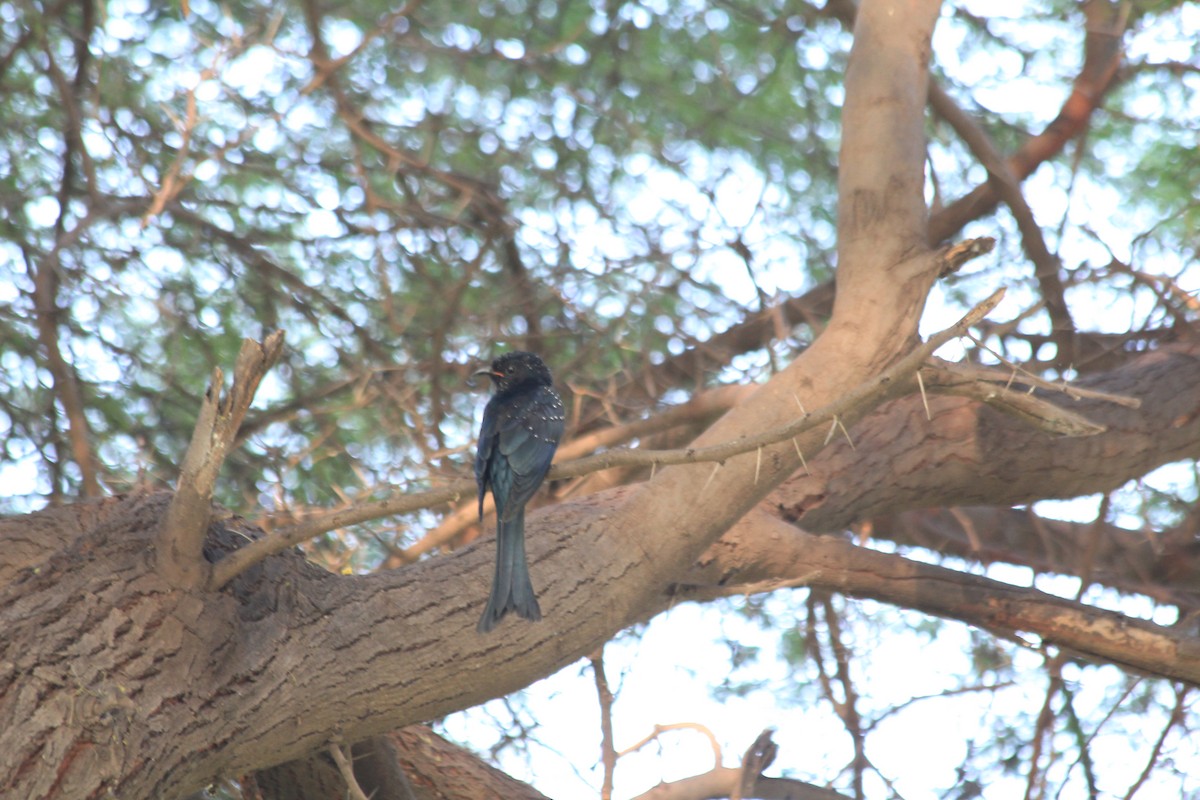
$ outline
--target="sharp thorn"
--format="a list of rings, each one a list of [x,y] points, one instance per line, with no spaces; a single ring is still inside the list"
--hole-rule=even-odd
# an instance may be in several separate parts
[[[932,419],[924,385],[920,370],[918,368],[916,375],[926,415],[928,421]]]
[[[823,446],[828,445],[837,429],[839,423],[837,417],[835,416],[832,422],[830,429],[827,434],[823,443]]]
[[[797,454],[806,473],[810,475],[812,474],[807,465],[806,461],[795,437],[793,437],[792,441],[796,450]]]

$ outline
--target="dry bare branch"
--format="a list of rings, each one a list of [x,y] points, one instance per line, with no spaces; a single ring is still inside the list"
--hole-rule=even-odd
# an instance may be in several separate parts
[[[955,368],[959,365],[952,365],[948,368],[932,370],[926,386],[931,391],[959,395],[981,401],[1038,429],[1057,436],[1090,436],[1105,432],[1105,427],[1090,421],[1084,417],[1027,391],[1016,391],[1006,384],[999,383],[997,372],[968,367],[959,373]],[[1104,398],[1127,406],[1129,398]],[[979,375],[980,371],[991,372],[986,377]],[[966,374],[975,374],[975,378],[965,378]]]
[[[1073,657],[1117,664],[1125,668],[1200,685],[1200,641],[1189,632],[1058,597],[1027,586],[1018,586],[861,547],[838,537],[810,535],[757,509],[742,519],[701,564],[674,589],[674,600],[704,599],[755,592],[801,580],[807,586],[890,603],[1010,635],[1031,634],[1042,644],[1061,647]]]
[[[617,755],[614,744],[612,721],[612,707],[614,698],[606,677],[603,659],[603,646],[590,659],[596,687],[600,712],[601,734],[601,761],[604,771],[601,793],[601,800],[611,800]]]
[[[338,744],[332,742],[328,748],[328,752],[336,765],[340,774],[344,780],[348,797],[352,800],[370,800],[358,783],[351,764],[349,760]]]
[[[212,498],[216,479],[263,376],[278,359],[282,351],[283,331],[274,331],[262,343],[245,339],[235,364],[232,386],[223,393],[223,372],[216,368],[202,404],[198,420],[183,464],[175,493],[156,538],[156,558],[159,572],[175,586],[193,588],[203,585],[208,577],[208,565],[202,555],[202,549],[210,518]]]
[[[656,724],[652,732],[636,743],[620,751],[616,756],[620,758],[639,750],[648,744],[656,740],[664,733],[677,730],[694,730],[703,734],[708,740],[713,751],[715,764],[720,765],[722,757],[722,751],[718,740],[709,728],[700,723],[690,722],[679,722],[681,723]]]
[[[676,781],[661,783],[640,795],[634,800],[699,800],[703,798],[727,797],[733,800],[847,800],[847,796],[833,790],[793,779],[764,777],[760,774],[775,758],[776,746],[771,740],[772,731],[768,729],[759,735],[744,755],[739,767],[734,768],[722,766],[719,759],[710,771]],[[645,739],[642,744],[653,740],[661,732],[656,729],[655,733]],[[711,736],[711,731],[702,729]]]

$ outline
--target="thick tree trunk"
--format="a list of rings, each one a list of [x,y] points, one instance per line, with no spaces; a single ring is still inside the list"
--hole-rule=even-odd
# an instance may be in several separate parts
[[[170,591],[151,569],[152,552],[147,546],[170,496],[162,495],[130,501],[106,500],[77,515],[84,528],[58,531],[73,538],[69,546],[49,553],[5,585],[0,606],[0,626],[5,632],[3,657],[0,661],[0,728],[3,741],[0,770],[4,797],[91,797],[119,788],[133,796],[147,796],[157,787],[176,792],[197,786],[196,776],[176,779],[194,752],[210,747],[215,730],[197,714],[201,704],[229,713],[214,692],[224,652],[219,643],[229,642],[236,605],[226,596],[204,597]],[[6,520],[7,529],[19,528],[22,519]]]
[[[301,679],[272,664],[273,650],[289,622],[320,615],[313,599],[323,596],[316,586],[337,580],[294,556],[273,560],[227,592],[213,593],[173,590],[156,574],[151,544],[171,498],[168,493],[111,499],[83,506],[71,516],[56,508],[46,514],[63,525],[73,516],[79,528],[60,527],[49,541],[71,542],[23,570],[0,592],[0,628],[6,633],[0,660],[0,795],[7,797],[102,797],[109,791],[119,797],[173,797],[223,776],[222,744],[240,738],[249,717],[272,707],[283,720],[302,713]],[[270,764],[274,743],[242,741],[243,759]],[[210,527],[209,548],[231,547],[237,534],[219,522]],[[5,520],[3,540],[26,538],[22,529],[41,515]]]

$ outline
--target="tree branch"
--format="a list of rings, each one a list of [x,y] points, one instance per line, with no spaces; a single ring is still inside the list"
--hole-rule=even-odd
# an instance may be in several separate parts
[[[1082,379],[1077,387],[1142,400],[1137,410],[1093,398],[1061,401],[1075,413],[1107,429],[1098,435],[1081,437],[1029,436],[1027,425],[960,397],[930,396],[932,419],[928,419],[919,397],[902,398],[887,404],[852,428],[857,450],[837,441],[809,463],[810,471],[795,474],[770,496],[769,504],[810,532],[839,532],[855,522],[909,509],[986,502],[998,505],[1022,504],[1052,497],[1070,497],[1110,490],[1166,462],[1200,455],[1200,343],[1172,345],[1143,355],[1120,369]]]
[[[339,744],[331,743],[328,748],[328,753],[333,760],[344,782],[347,795],[350,800],[368,800],[367,796],[357,782],[351,762],[342,750]]]
[[[604,452],[552,467],[547,476],[549,480],[559,480],[620,466],[661,466],[715,462],[720,467],[727,459],[795,438],[805,432],[837,422],[841,417],[860,413],[907,388],[907,381],[936,350],[952,339],[962,335],[995,307],[1003,297],[1004,290],[1000,289],[969,312],[954,325],[934,335],[887,369],[817,411],[807,412],[800,406],[794,421],[776,428],[713,445],[674,450],[621,449]],[[255,540],[224,558],[213,567],[210,589],[219,588],[253,565],[274,554],[333,529],[460,499],[473,493],[474,483],[463,480],[440,489],[402,495],[378,501],[364,503],[274,531],[269,536]]]
[[[757,510],[740,521],[672,591],[675,601],[752,593],[791,586],[806,586],[869,598],[998,631],[1033,634],[1076,655],[1200,685],[1200,639],[1180,626],[1168,627],[1051,595],[1040,591],[860,547],[839,537],[811,535]]]
[[[1194,542],[1194,532],[1200,519],[1200,509],[1175,528],[1154,531],[1132,530],[1098,520],[1085,523],[1071,522],[1041,517],[1029,509],[982,506],[966,506],[949,509],[916,509],[877,516],[863,524],[873,539],[889,540],[903,547],[917,547],[983,564],[1004,563],[1026,566],[1039,573],[1089,575],[1092,582],[1126,593],[1139,593],[1183,609],[1200,609],[1200,547]],[[1084,561],[1090,557],[1090,569]]]
[[[533,568],[551,579],[542,588],[559,608],[542,626],[513,627],[511,639],[479,646],[467,636],[447,637],[435,632],[461,623],[465,632],[473,624],[476,611],[469,592],[491,568],[490,554],[476,547],[452,559],[436,559],[393,575],[348,579],[302,573],[283,578],[294,591],[273,593],[270,578],[255,596],[269,596],[287,604],[279,613],[290,615],[291,625],[275,627],[271,622],[256,628],[264,638],[242,656],[241,673],[256,675],[247,719],[256,719],[277,688],[295,679],[296,664],[306,664],[305,680],[314,698],[325,696],[328,702],[312,710],[319,723],[288,735],[288,747],[300,752],[310,738],[316,748],[328,740],[327,725],[344,725],[362,732],[365,725],[403,724],[389,709],[403,708],[408,715],[434,716],[450,704],[468,704],[483,689],[459,686],[449,700],[437,683],[420,676],[438,671],[433,665],[456,663],[463,669],[491,669],[486,692],[497,692],[562,663],[593,650],[597,641],[578,632],[602,621],[606,627],[628,623],[628,616],[612,620],[607,599],[626,590],[642,564],[640,531],[606,522],[622,506],[619,496],[613,493],[556,508],[529,521]],[[713,570],[704,581],[688,574],[687,583],[717,587],[722,582],[753,590],[755,577],[767,577],[761,588],[817,579],[834,567],[850,571],[869,584],[849,555],[859,550],[834,552],[825,563],[786,561],[793,549],[801,555],[819,552],[831,539],[793,541],[796,532],[777,521],[759,540],[765,558],[742,559],[749,554],[727,537],[704,558],[728,552],[739,558],[709,562]],[[336,659],[350,658],[376,667],[364,671],[364,690],[349,696],[323,684],[321,662],[332,653]],[[654,602],[637,610],[650,616],[679,599],[656,581]],[[277,727],[270,713],[249,735]],[[899,575],[883,583],[913,586],[911,576]],[[1134,383],[1159,389],[1147,373],[1141,372]],[[519,659],[503,659],[503,650],[511,647],[525,654]],[[1173,373],[1181,365],[1147,357]],[[288,632],[297,626],[307,632],[301,641]],[[1195,391],[1184,400],[1195,410]],[[1026,629],[1044,632],[1035,619]],[[937,485],[937,474],[920,474]],[[616,575],[616,583],[605,588],[604,581]],[[986,448],[989,438],[970,445]],[[220,725],[211,713],[202,719]],[[1013,602],[1020,608],[1025,595]]]
[[[1020,183],[983,128],[969,115],[936,83],[931,83],[929,93],[930,106],[952,126],[987,171],[996,194],[1010,209],[1021,235],[1023,248],[1033,265],[1057,345],[1055,364],[1061,371],[1075,360],[1074,334],[1075,326],[1065,299],[1065,288],[1060,276],[1061,262],[1047,247],[1043,233],[1022,193]]]
[[[353,781],[370,800],[448,800],[452,798],[506,798],[510,800],[547,800],[540,792],[491,766],[475,754],[446,740],[421,723],[397,729],[339,748],[352,770]],[[300,798],[338,798],[349,784],[326,746],[317,749],[304,758],[258,771],[253,775],[260,800],[296,800]]]
[[[718,739],[708,727],[700,723],[694,722],[677,722],[679,723],[659,724],[654,725],[652,732],[634,744],[625,748],[617,754],[619,758],[635,752],[661,737],[665,732],[680,730],[695,730],[706,737],[713,752],[714,764],[720,765],[722,758],[722,751]]]
[[[634,800],[707,800],[711,798],[728,797],[738,785],[741,769],[718,765],[708,772],[667,783],[662,783],[635,797]],[[755,783],[752,793],[742,795],[742,800],[849,800],[849,796],[830,789],[788,778],[759,778]]]
[[[666,730],[678,727],[698,727],[708,736],[714,747],[716,762],[708,772],[668,783],[662,782],[634,800],[706,800],[710,798],[727,797],[731,800],[847,800],[846,796],[835,791],[793,779],[764,777],[762,773],[774,760],[778,748],[771,739],[772,732],[769,728],[761,733],[743,755],[740,766],[735,769],[721,765],[720,749],[711,731],[694,724],[685,723],[675,726],[656,726],[654,733],[636,746],[642,746]]]
[[[1071,92],[1055,118],[1042,132],[1027,139],[1018,151],[1008,159],[1009,170],[1017,181],[1022,181],[1043,163],[1061,152],[1067,143],[1085,130],[1092,115],[1113,85],[1122,57],[1122,37],[1127,19],[1124,4],[1092,0],[1083,4],[1086,21],[1084,64],[1075,80]],[[930,218],[929,241],[935,243],[952,237],[969,222],[979,218],[993,210],[1000,199],[993,182],[988,181],[941,209]]]
[[[204,398],[192,439],[182,465],[177,487],[156,539],[155,548],[158,571],[173,585],[186,588],[203,587],[208,577],[208,565],[201,554],[210,519],[212,498],[216,479],[263,376],[278,359],[282,351],[283,331],[274,331],[261,343],[245,339],[236,361],[232,386],[223,394],[223,374],[219,367],[214,370],[212,380]]]
[[[1020,380],[1015,370],[1006,375],[995,370],[966,366],[961,370],[954,363],[922,370],[924,385],[931,391],[957,395],[981,401],[1037,429],[1056,436],[1088,436],[1100,434],[1106,429],[1084,417],[1030,392],[1010,390],[1012,383],[1036,382],[1037,386],[1050,383],[1032,376],[1024,376],[1024,380]],[[1109,396],[1107,402],[1117,402],[1128,407],[1138,407],[1136,398]],[[1066,389],[1064,385],[1052,387],[1061,390]]]
[[[591,665],[595,683],[600,714],[601,740],[601,762],[603,766],[603,780],[600,794],[601,800],[611,800],[617,756],[614,744],[612,721],[612,707],[614,698],[606,677],[603,658],[603,646],[589,658]]]
[[[73,458],[80,470],[83,494],[87,498],[96,498],[102,494],[94,452],[91,443],[91,434],[85,412],[85,405],[77,374],[63,354],[59,332],[59,310],[57,298],[59,282],[58,244],[55,250],[34,269],[30,262],[34,283],[34,300],[38,337],[46,356],[48,368],[53,378],[53,385],[67,421],[67,432]]]
[[[214,758],[226,774],[257,767],[255,754],[270,746],[279,758],[300,758],[325,746],[334,730],[353,740],[503,695],[592,652],[617,629],[659,613],[685,597],[699,599],[733,591],[758,591],[817,582],[826,588],[907,604],[903,592],[916,592],[915,606],[937,614],[933,600],[957,605],[958,599],[939,591],[957,579],[952,571],[938,572],[936,583],[917,578],[901,558],[893,575],[851,559],[866,551],[827,537],[800,538],[793,527],[761,511],[734,510],[743,521],[695,555],[658,552],[705,522],[688,508],[715,515],[712,497],[731,504],[741,492],[752,492],[753,463],[746,459],[721,472],[736,478],[699,493],[699,482],[684,485],[661,530],[626,518],[628,506],[646,487],[631,487],[575,499],[528,517],[527,532],[531,569],[548,614],[540,625],[511,624],[503,637],[480,638],[472,633],[494,564],[490,549],[477,547],[385,574],[344,578],[308,568],[300,557],[282,557],[247,575],[228,593],[201,595],[165,618],[201,643],[242,624],[248,645],[237,648],[235,666],[205,671],[206,682],[180,698],[177,681],[165,674],[149,679],[148,696],[179,698],[199,736],[227,729],[227,718],[213,698],[236,690],[244,725],[235,737],[222,739],[174,782],[184,790],[210,778]],[[885,418],[888,441],[902,439],[899,452],[861,435],[856,453],[877,457],[855,463],[854,482],[883,486],[897,507],[911,500],[913,483],[922,483],[929,497],[962,491],[938,464],[905,455],[907,429],[929,449],[930,438],[950,438],[969,490],[979,492],[977,457],[1003,483],[1019,483],[1028,464],[1043,457],[1024,427],[994,429],[971,415],[959,430],[938,429],[935,437],[916,423],[925,417],[917,397],[904,417]],[[1086,440],[1059,440],[1050,454],[1071,442],[1096,442],[1121,431],[1127,438],[1110,441],[1104,451],[1108,462],[1133,461],[1129,469],[1142,468],[1141,450],[1155,450],[1159,459],[1200,442],[1200,393],[1171,378],[1200,379],[1200,359],[1185,353],[1151,353],[1106,388],[1125,393],[1129,385],[1144,387],[1139,413],[1114,405],[1121,416],[1137,416],[1147,432],[1131,435],[1127,424]],[[1064,618],[1065,638],[1047,620],[984,618],[987,608],[972,610],[971,623],[1030,631],[1099,657],[1148,669],[1119,650],[1104,652],[1091,639],[1111,639],[1115,627],[1080,629],[1097,611],[1055,599],[1043,612],[1064,608],[1078,616]],[[114,563],[82,561],[29,573],[20,581],[60,593],[64,576],[80,586],[110,586],[94,612],[97,621],[144,618],[129,611],[115,618],[104,609],[127,596],[111,578]],[[152,505],[164,516],[170,497],[149,498],[129,526],[101,525],[105,538],[121,542],[116,568],[137,571]],[[275,699],[300,681],[310,706],[301,720],[280,717]],[[1135,634],[1161,650],[1189,640],[1181,628],[1164,641],[1159,628],[1134,621]],[[838,497],[845,515],[854,514],[861,495],[836,482],[820,488]],[[1029,590],[1001,585],[1011,603],[997,609],[1019,615],[1029,603]],[[1068,451],[1067,467],[1055,467],[1054,480],[1072,479],[1081,453]],[[355,692],[346,692],[343,664],[360,663]],[[446,682],[446,669],[487,676],[479,681]],[[134,728],[137,746],[158,747],[153,731]],[[1155,651],[1138,639],[1127,645],[1136,657],[1153,658]],[[1162,670],[1200,663],[1184,650]],[[161,646],[165,638],[151,627],[142,645]],[[960,587],[969,602],[983,602],[973,583]],[[773,398],[786,412],[794,401],[787,395]],[[102,645],[107,631],[124,629],[110,626],[91,636]],[[27,629],[37,622],[27,617],[12,620]],[[238,616],[247,610],[264,616],[252,621]],[[1040,474],[1034,478],[1044,492],[1050,481]],[[781,469],[764,457],[763,471]],[[765,526],[745,536],[742,525]],[[1118,614],[1103,619],[1128,624]]]
[[[930,39],[941,3],[934,0],[907,0],[903,2],[862,2],[854,24],[854,39],[846,75],[838,191],[838,304],[844,300],[846,271],[880,279],[875,264],[897,265],[922,248],[926,240],[927,211],[923,194],[925,153],[924,112],[929,75]]]

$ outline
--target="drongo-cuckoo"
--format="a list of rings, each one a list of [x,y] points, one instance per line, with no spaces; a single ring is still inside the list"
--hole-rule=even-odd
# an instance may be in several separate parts
[[[492,630],[509,610],[528,620],[541,620],[541,612],[529,577],[524,540],[524,508],[542,482],[548,470],[564,428],[564,411],[561,399],[553,388],[550,371],[538,355],[517,350],[497,357],[488,368],[475,373],[489,375],[495,386],[495,392],[486,405],[480,432],[475,464],[480,516],[482,521],[484,496],[490,487],[494,497],[498,519],[496,567],[490,597],[476,630],[482,633]]]

